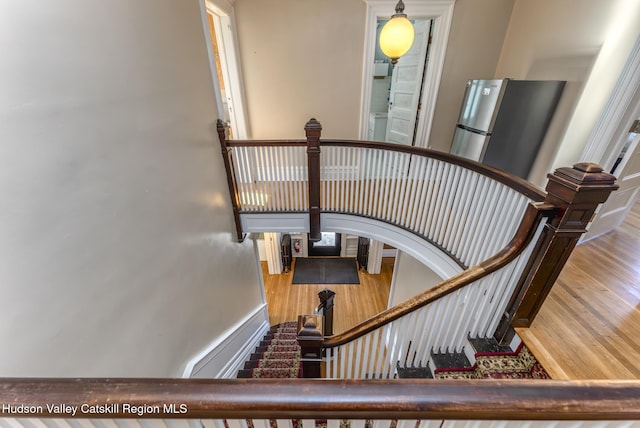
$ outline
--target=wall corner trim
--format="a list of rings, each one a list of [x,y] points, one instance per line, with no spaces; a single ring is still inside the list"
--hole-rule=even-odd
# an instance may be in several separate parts
[[[262,304],[217,338],[200,353],[190,360],[183,371],[182,378],[235,378],[238,371],[270,328],[268,313],[266,304]]]

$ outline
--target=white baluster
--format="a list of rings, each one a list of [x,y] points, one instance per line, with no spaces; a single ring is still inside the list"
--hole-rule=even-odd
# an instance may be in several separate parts
[[[441,172],[440,163],[441,162],[429,159],[430,167],[430,175],[425,197],[423,217],[420,230],[423,235],[430,238],[428,227],[433,216],[433,211],[435,206],[434,202],[437,196],[435,188],[439,185],[439,177]]]
[[[406,225],[408,218],[408,211],[406,206],[409,201],[409,173],[408,169],[409,169],[412,156],[408,154],[402,154],[402,162],[400,166],[400,177],[398,178],[400,181],[399,197],[398,199],[397,210],[394,215],[398,224],[402,225]]]
[[[372,351],[371,344],[371,334],[366,334],[364,337],[361,367],[360,376],[361,379],[365,379],[367,376],[368,362],[373,359],[374,352]]]
[[[382,328],[375,330],[367,334],[371,339],[371,346],[369,349],[370,354],[368,370],[367,372],[370,379],[375,378],[376,372],[376,363],[378,356],[382,351],[382,344],[379,340],[379,335]]]
[[[415,202],[412,215],[412,224],[411,229],[419,233],[422,233],[421,227],[421,223],[425,210],[425,200],[429,182],[430,182],[430,159],[420,158],[420,171],[416,191],[414,196]]]
[[[424,173],[424,168],[420,168],[425,158],[416,156],[410,158],[410,168],[409,175],[410,185],[407,190],[407,194],[406,198],[407,204],[405,226],[411,230],[415,230],[416,209],[419,201],[419,190],[422,183],[419,175]]]
[[[416,330],[419,334],[416,334],[417,342],[414,347],[414,360],[420,365],[424,367],[429,359],[429,355],[426,351],[430,349],[429,344],[428,335],[427,333],[431,327],[431,319],[433,315],[433,311],[429,310],[432,305],[427,305],[417,310],[418,314],[418,320],[416,323]]]
[[[349,212],[355,213],[359,212],[358,204],[359,198],[360,174],[359,160],[361,155],[362,151],[355,148],[351,148],[350,150],[352,162],[352,169],[350,177],[350,198],[348,198],[349,208]]]
[[[457,249],[460,243],[460,239],[466,220],[466,211],[468,208],[468,201],[471,195],[474,173],[465,169],[461,168],[462,172],[461,181],[462,192],[460,193],[458,198],[456,198],[453,211],[453,223],[449,232],[448,237],[444,242],[444,246],[453,254],[457,256]]]
[[[352,379],[353,378],[353,374],[354,352],[354,341],[350,341],[350,342],[346,344],[347,354],[348,355],[347,362],[346,376],[344,376],[348,379]]]

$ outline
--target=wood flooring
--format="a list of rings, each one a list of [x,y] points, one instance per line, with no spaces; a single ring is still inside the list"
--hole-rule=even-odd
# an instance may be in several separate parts
[[[517,330],[525,343],[555,379],[640,379],[640,202],[637,202],[622,226],[614,231],[578,246],[574,251],[530,328]]]
[[[335,292],[334,303],[334,334],[340,333],[377,314],[387,308],[393,269],[395,258],[383,258],[380,274],[370,274],[363,270],[359,271],[360,284],[341,284],[329,285],[307,284],[291,284],[296,258],[293,258],[293,271],[277,275],[269,275],[266,262],[262,262],[262,269],[269,314],[271,325],[286,321],[297,320],[298,315],[307,314],[313,314],[315,307],[319,304],[318,293],[324,288],[328,288]]]
[[[614,231],[581,245],[576,248],[530,328],[518,330],[518,334],[554,379],[640,379],[640,202],[638,202],[621,227]],[[386,308],[392,276],[394,259],[383,259],[381,275],[371,275],[360,271],[361,285],[333,285],[328,287],[337,293],[335,300],[335,334],[343,331]],[[265,273],[264,278],[271,323],[297,319],[298,314],[312,313],[318,302],[317,294],[323,285],[291,285],[292,274],[270,275]],[[262,272],[268,272],[265,265]]]

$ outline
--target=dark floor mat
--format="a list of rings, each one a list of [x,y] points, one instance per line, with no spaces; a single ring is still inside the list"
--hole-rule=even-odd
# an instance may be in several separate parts
[[[355,258],[310,257],[312,258],[296,258],[295,261],[292,284],[359,284],[357,265]]]

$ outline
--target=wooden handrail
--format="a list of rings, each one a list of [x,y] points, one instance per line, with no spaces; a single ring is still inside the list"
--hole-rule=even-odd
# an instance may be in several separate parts
[[[543,202],[546,196],[546,192],[526,180],[490,166],[465,158],[448,153],[429,149],[399,144],[380,142],[352,140],[322,139],[321,146],[358,147],[411,154],[435,159],[463,167],[500,182],[526,196],[534,202]]]
[[[107,419],[118,418],[155,419],[293,419],[474,419],[497,420],[640,420],[640,381],[461,380],[404,379],[394,380],[351,380],[199,379],[0,379],[0,406],[28,406],[42,411],[25,415],[3,410],[2,417],[75,418]],[[75,415],[52,412],[51,404],[61,404],[78,408]],[[92,407],[113,410],[103,413],[87,413]]]
[[[356,339],[376,329],[416,310],[484,277],[508,264],[522,252],[534,236],[538,225],[543,218],[551,216],[555,211],[555,207],[551,205],[539,204],[530,204],[527,209],[516,233],[512,239],[501,251],[478,265],[469,268],[457,275],[444,281],[432,288],[378,314],[342,333],[326,338],[322,346],[328,348],[336,347]]]
[[[221,152],[225,169],[227,182],[231,200],[234,219],[236,227],[236,238],[238,242],[243,242],[246,236],[241,227],[240,214],[240,198],[235,177],[235,173],[233,166],[232,154],[228,145],[227,132],[228,126],[223,120],[218,119],[216,128],[221,146]]]
[[[239,198],[231,166],[231,147],[251,146],[306,145],[307,152],[309,231],[310,240],[319,239],[320,231],[320,214],[325,210],[320,205],[321,181],[320,147],[355,147],[395,152],[425,157],[452,164],[485,176],[523,195],[533,202],[544,202],[547,212],[553,208],[556,215],[548,223],[511,297],[499,328],[494,334],[501,342],[508,342],[515,326],[526,327],[530,325],[563,266],[599,204],[605,201],[610,193],[617,188],[614,176],[604,173],[598,165],[587,163],[575,165],[571,168],[561,168],[550,174],[546,192],[520,178],[480,163],[446,153],[427,149],[387,143],[351,140],[321,140],[321,126],[314,118],[305,125],[306,141],[298,140],[248,141],[232,142],[226,141],[224,130],[219,130],[239,240],[243,237],[240,219]],[[329,338],[324,346],[333,347],[357,338],[377,328],[454,291],[500,268],[516,257],[523,248],[518,242],[525,233],[530,240],[535,230],[524,230],[524,218],[515,239],[496,255],[418,296],[390,309],[342,334]],[[442,250],[465,269],[465,264],[454,255],[425,236],[418,235]],[[400,224],[390,223],[403,229]],[[478,263],[476,258],[469,263]]]
[[[306,146],[307,143],[306,140],[228,140],[226,144],[228,148],[229,147],[260,147],[264,146],[268,147],[281,146]]]
[[[546,194],[542,189],[523,179],[500,170],[475,161],[448,153],[422,148],[397,144],[370,141],[354,140],[320,139],[320,146],[356,147],[399,152],[432,158],[460,166],[496,180],[526,196],[536,203],[545,200]],[[307,140],[290,139],[274,140],[226,140],[226,147],[299,146],[307,145]]]

